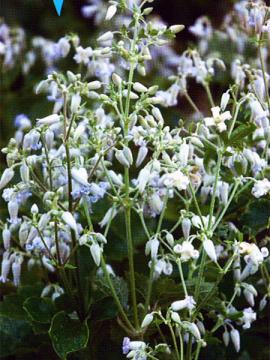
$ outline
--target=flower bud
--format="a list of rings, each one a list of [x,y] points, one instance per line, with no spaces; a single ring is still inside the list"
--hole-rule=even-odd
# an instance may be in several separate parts
[[[141,146],[139,150],[136,162],[136,167],[138,167],[142,164],[148,153],[148,148],[145,146]]]
[[[126,88],[123,92],[123,96],[126,97],[128,97],[129,96],[131,100],[135,100],[139,99],[139,96],[135,93],[131,91],[129,93],[127,89]]]
[[[117,11],[117,6],[118,5],[114,4],[110,6],[109,7],[106,14],[105,20],[108,21],[112,19],[116,13]]]
[[[184,218],[182,222],[182,231],[185,239],[189,239],[188,238],[190,234],[191,224],[191,220],[187,218]]]
[[[113,33],[110,31],[109,31],[105,33],[100,36],[97,40],[99,42],[104,42],[113,40]]]
[[[230,332],[231,339],[235,348],[236,352],[239,352],[240,350],[240,335],[238,330],[234,329]]]
[[[13,178],[15,173],[13,169],[9,168],[8,168],[6,169],[5,169],[1,177],[0,182],[0,190],[4,188],[12,179]]]
[[[101,249],[99,245],[95,243],[90,246],[90,251],[93,259],[96,265],[98,266],[100,265],[101,257]]]
[[[138,82],[135,82],[133,86],[133,88],[136,92],[143,93],[148,91],[148,89],[142,84]]]
[[[19,208],[18,204],[16,200],[10,200],[8,204],[8,209],[11,223],[12,222],[16,222],[18,218],[18,214]]]
[[[224,343],[226,347],[229,345],[230,338],[230,334],[228,332],[226,328],[222,336],[223,340]]]
[[[217,257],[215,249],[215,247],[212,240],[208,239],[205,239],[203,242],[203,246],[205,251],[209,257],[212,261],[217,262]]]
[[[181,320],[179,314],[176,312],[172,312],[171,315],[172,320],[177,323],[180,324],[181,322]]]
[[[162,125],[164,124],[164,120],[162,115],[159,109],[160,108],[154,107],[152,110],[152,114],[158,122]]]
[[[2,233],[2,234],[4,249],[7,250],[10,248],[11,240],[11,233],[9,229],[5,228]]]
[[[181,32],[183,29],[184,31],[185,26],[183,25],[172,25],[174,26],[170,26],[169,30],[173,33],[175,34]]]
[[[17,260],[15,260],[12,265],[13,282],[16,287],[18,287],[20,285],[21,271],[21,261]]]
[[[37,205],[35,204],[33,204],[31,208],[31,212],[34,216],[35,215],[39,213],[39,209]]]
[[[175,246],[174,245],[174,238],[172,234],[168,233],[166,235],[166,240],[171,247]]]
[[[70,108],[72,113],[76,113],[79,109],[81,102],[81,98],[80,94],[76,93],[78,94],[74,94],[71,99],[71,103]]]
[[[78,183],[84,186],[89,186],[88,180],[88,176],[87,172],[85,168],[81,168],[77,169],[78,168],[72,168],[71,173],[73,179]]]
[[[71,213],[67,211],[64,211],[62,215],[62,219],[71,229],[75,231],[76,234],[77,232],[77,225],[76,221]]]
[[[91,81],[93,82],[89,82],[88,85],[88,89],[91,90],[97,90],[101,88],[102,84],[100,81]]]
[[[50,115],[46,117],[39,119],[37,119],[37,126],[41,126],[45,125],[49,126],[57,123],[60,121],[60,116],[57,114],[53,114],[51,115]]]
[[[154,317],[152,313],[148,314],[147,314],[142,322],[141,327],[142,328],[148,327],[152,322]]]
[[[122,78],[118,75],[115,73],[113,73],[112,76],[112,80],[115,85],[119,87],[122,85]]]

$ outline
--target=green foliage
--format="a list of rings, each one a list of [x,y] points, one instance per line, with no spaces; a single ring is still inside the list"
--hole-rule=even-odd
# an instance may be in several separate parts
[[[81,323],[80,321],[71,319],[65,312],[59,312],[53,317],[49,333],[54,348],[59,357],[64,360],[67,359],[68,354],[82,349],[86,347],[88,342],[89,336],[89,331],[88,327],[86,323]]]

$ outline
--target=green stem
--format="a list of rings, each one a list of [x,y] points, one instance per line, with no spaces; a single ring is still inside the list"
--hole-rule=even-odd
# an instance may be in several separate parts
[[[177,360],[180,360],[180,356],[177,344],[176,338],[171,324],[169,322],[168,325],[171,335],[173,342],[174,347],[175,349]]]
[[[179,259],[177,259],[177,264],[180,276],[181,281],[183,288],[185,296],[186,297],[188,297],[188,294],[186,286],[184,277],[182,267],[181,260]]]
[[[215,107],[215,105],[212,95],[210,88],[208,83],[206,82],[204,85],[205,91],[206,89],[207,96],[209,100],[211,107]]]
[[[131,331],[134,332],[134,329],[127,316],[118,297],[113,284],[109,273],[108,273],[105,261],[103,255],[101,257],[101,264],[106,280],[108,284],[113,298],[120,314],[123,320]]]
[[[126,234],[127,240],[128,254],[129,268],[130,282],[130,286],[132,303],[135,328],[139,329],[139,324],[137,306],[136,292],[135,277],[134,265],[133,252],[133,246],[131,230],[131,210],[129,206],[125,209],[125,214]]]
[[[212,219],[214,211],[216,197],[216,193],[219,177],[222,160],[222,154],[223,154],[220,150],[218,153],[217,167],[215,177],[214,187],[213,188],[213,192],[210,205],[210,211],[208,225],[207,227],[209,231],[210,230],[212,226]]]

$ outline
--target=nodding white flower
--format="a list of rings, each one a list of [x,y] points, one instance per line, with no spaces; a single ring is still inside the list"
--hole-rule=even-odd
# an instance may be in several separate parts
[[[160,110],[158,109],[160,108],[154,107],[152,110],[152,114],[157,121],[163,126],[164,122],[164,120]]]
[[[10,218],[10,222],[15,224],[16,223],[18,222],[18,216],[19,206],[17,201],[15,200],[10,200],[8,204],[8,209]]]
[[[152,322],[154,318],[153,314],[151,313],[149,314],[147,314],[143,320],[141,326],[141,328],[144,328],[149,326]]]
[[[77,224],[75,219],[71,213],[67,211],[66,211],[65,212],[64,211],[62,215],[62,219],[77,235]]]
[[[182,231],[185,239],[189,239],[188,238],[190,234],[191,226],[191,220],[188,218],[184,218],[181,225],[182,227]]]
[[[210,217],[208,216],[210,215],[199,217],[201,216],[195,215],[194,215],[191,220],[193,225],[194,226],[202,230],[203,229],[208,225]],[[213,215],[211,226],[215,223],[215,218]]]
[[[160,244],[158,239],[156,238],[152,238],[154,239],[151,239],[146,243],[145,252],[146,255],[150,255],[148,254],[151,253],[151,259],[156,259],[157,257],[159,246]]]
[[[254,286],[250,284],[242,283],[243,287],[244,287],[244,291],[243,292],[246,299],[249,304],[253,307],[255,304],[254,296],[255,297],[258,295],[257,291]]]
[[[44,125],[50,126],[54,124],[59,123],[60,119],[60,115],[56,114],[53,114],[43,118],[37,119],[37,126],[46,126]]]
[[[106,263],[106,268],[109,275],[115,277],[116,275],[111,265],[107,264]],[[97,269],[97,276],[104,276],[104,273],[102,268],[101,267]]]
[[[221,111],[220,107],[217,106],[212,108],[211,107],[212,117],[208,117],[204,119],[205,125],[208,126],[216,126],[219,133],[224,132],[227,128],[226,124],[225,123],[226,120],[230,120],[232,117],[230,112],[229,111],[223,112],[225,113],[220,113]]]
[[[181,322],[181,319],[178,313],[174,311],[172,313],[171,311],[171,316],[172,320],[178,324],[182,323]]]
[[[93,55],[93,51],[91,47],[84,48],[80,46],[76,48],[76,56],[75,54],[74,59],[78,64],[82,63],[86,65],[88,64],[90,60],[88,59]]]
[[[99,266],[101,261],[101,253],[102,251],[100,247],[97,243],[93,243],[95,244],[90,245],[90,251],[94,261],[97,266]]]
[[[49,258],[47,258],[44,254],[42,258],[42,263],[47,270],[48,268],[48,271],[53,272],[55,271],[55,269],[53,265],[52,266],[51,262]]]
[[[135,82],[133,85],[134,92],[135,91],[141,93],[147,92],[148,91],[147,87],[146,87],[142,84],[138,82]]]
[[[228,331],[227,330],[226,328],[222,336],[223,340],[224,343],[226,347],[229,345],[230,337],[230,335]]]
[[[187,330],[194,336],[196,340],[200,340],[201,339],[201,335],[199,330],[196,324],[195,323],[185,322],[187,321],[183,322],[184,326],[186,329]]]
[[[28,183],[30,178],[29,173],[30,175],[30,172],[28,166],[24,163],[23,163],[20,168],[20,175],[23,182]]]
[[[20,257],[16,257],[15,261],[12,263],[12,267],[13,281],[14,284],[17,288],[20,284],[21,276],[21,270],[22,258]]]
[[[238,330],[234,329],[232,329],[230,333],[230,336],[236,351],[237,352],[241,351],[240,350],[240,335]]]
[[[73,179],[78,183],[84,186],[89,186],[87,170],[85,168],[81,168],[77,169],[78,168],[72,168],[71,173]]]
[[[221,106],[220,104],[221,111],[224,111],[226,108],[230,99],[230,94],[228,90],[227,92],[223,93],[222,97],[221,98]]]
[[[103,34],[99,37],[98,37],[97,41],[100,42],[105,42],[113,40],[113,36],[114,36],[112,32],[110,31],[107,32]]]
[[[240,319],[240,321],[242,324],[243,329],[249,329],[251,327],[251,323],[255,321],[256,321],[257,317],[256,313],[254,312],[252,308],[247,308],[243,310],[243,315]]]
[[[11,263],[10,256],[9,252],[4,252],[1,265],[1,271],[0,282],[5,283],[7,282],[9,273],[10,271]]]
[[[0,182],[0,190],[2,189],[11,181],[15,174],[14,170],[10,168],[6,168],[8,169],[5,169],[1,177]]]
[[[40,231],[45,229],[48,224],[50,220],[50,215],[49,213],[46,213],[42,214],[38,223],[38,227]]]
[[[99,223],[100,227],[102,227],[106,226],[108,222],[112,220],[117,214],[117,209],[113,207],[109,209],[104,216],[101,222]]]
[[[72,113],[76,113],[78,110],[80,106],[81,102],[81,97],[79,93],[72,95],[70,109]]]
[[[141,146],[139,150],[136,162],[136,167],[138,167],[142,164],[146,157],[148,153],[148,148],[145,146]]]
[[[263,180],[256,181],[256,182],[252,189],[252,194],[257,198],[259,198],[269,193],[270,191],[270,182],[268,179],[264,178]]]
[[[9,229],[5,228],[4,229],[2,233],[3,243],[5,251],[6,250],[10,249],[11,241],[11,233]]]
[[[177,170],[177,171],[163,175],[162,179],[161,177],[161,183],[162,181],[164,185],[169,188],[174,187],[178,189],[179,190],[186,190],[188,186],[189,182],[189,178],[185,175],[179,170]]]
[[[265,257],[268,257],[269,253],[267,248],[263,247],[264,248],[259,249],[257,245],[253,243],[251,244],[250,244],[246,242],[242,242],[239,244],[239,248],[240,254],[245,254],[245,260],[246,262],[250,262],[256,265],[257,265],[261,264],[264,260]]]
[[[198,259],[199,255],[199,253],[198,251],[194,249],[194,247],[190,241],[184,241],[181,245],[179,244],[175,245],[173,249],[175,253],[181,255],[180,258],[182,262],[186,262],[190,260],[191,259]]]
[[[117,11],[117,6],[118,5],[114,4],[110,6],[109,7],[106,14],[105,20],[108,21],[112,19],[116,13]]]
[[[140,193],[143,193],[147,184],[150,179],[151,175],[150,169],[148,167],[144,167],[140,172],[137,180],[138,184],[137,186]]]
[[[217,257],[215,247],[212,240],[208,239],[204,239],[206,240],[203,240],[203,246],[205,251],[209,257],[212,261],[217,262]]]
[[[149,198],[149,204],[151,208],[155,214],[160,214],[163,208],[163,202],[160,197],[155,191]]]
[[[179,311],[186,308],[190,310],[194,309],[196,304],[196,303],[193,297],[192,296],[188,296],[183,300],[176,301],[171,304],[171,307],[173,311]]]

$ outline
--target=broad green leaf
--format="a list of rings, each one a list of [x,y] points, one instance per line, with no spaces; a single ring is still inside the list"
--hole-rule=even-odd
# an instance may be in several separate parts
[[[53,316],[55,312],[55,308],[53,303],[50,299],[46,298],[35,297],[31,297],[26,300],[23,305],[24,310],[25,310],[31,319],[32,320],[39,323],[46,324],[50,323]]]
[[[0,316],[0,344],[1,342],[0,351],[0,358],[11,355],[17,353],[17,348],[22,346],[27,347],[25,346],[30,346],[29,341],[29,336],[31,339],[32,332],[30,324],[26,320],[13,319],[9,318],[5,316]]]
[[[86,322],[82,323],[78,320],[74,320],[69,317],[64,311],[58,313],[53,317],[49,333],[55,351],[60,358],[64,360],[67,359],[68,354],[82,349],[86,347],[88,342],[89,336],[89,330]]]
[[[242,215],[241,220],[241,221],[247,229],[248,228],[249,232],[255,234],[261,230],[266,229],[269,221],[270,215],[270,203],[269,201],[265,199],[260,199],[262,200],[252,202],[246,212]]]
[[[240,139],[241,140],[242,140],[246,137],[252,134],[256,129],[256,125],[254,123],[250,123],[248,124],[244,124],[239,126],[233,131],[232,135],[229,140],[229,143],[236,143],[236,146],[239,141],[241,143]]]

